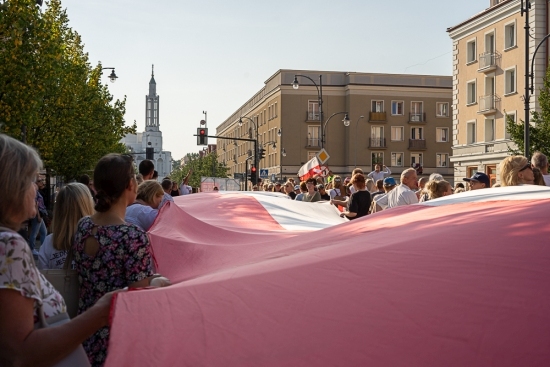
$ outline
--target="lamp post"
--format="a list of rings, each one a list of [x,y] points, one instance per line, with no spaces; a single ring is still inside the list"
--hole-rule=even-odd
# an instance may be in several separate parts
[[[332,114],[322,126],[323,128],[321,132],[321,146],[323,149],[325,141],[326,127],[328,123],[331,119],[333,117],[340,114],[345,114],[345,116],[343,120],[344,126],[346,126],[346,127],[350,125],[350,121],[347,112],[337,112],[333,114]]]
[[[256,133],[256,137],[254,143],[254,165],[257,171],[258,169],[258,162],[259,164],[258,155],[258,151],[257,147],[259,134],[256,122],[252,119],[250,118],[245,116],[241,116],[239,119],[238,124],[241,127],[243,123],[242,119],[244,118],[252,122],[254,126]]]
[[[322,94],[322,75],[319,75],[319,85],[317,85],[313,79],[308,76],[304,75],[297,74],[294,76],[294,80],[292,84],[292,85],[294,89],[299,89],[298,77],[306,78],[310,80],[315,86],[317,90],[318,97],[319,111],[319,120],[322,125],[323,117],[323,112],[322,107],[323,103]],[[324,148],[323,143],[323,139],[321,142],[321,148]],[[321,132],[323,136],[323,131],[321,131]]]
[[[525,20],[525,70],[525,85],[524,108],[525,112],[524,121],[524,155],[528,160],[530,157],[530,124],[529,120],[530,106],[530,100],[531,96],[534,92],[534,65],[535,57],[540,47],[550,36],[550,34],[546,35],[538,44],[532,56],[531,63],[531,67],[529,70],[529,36],[530,38],[529,29],[529,9],[531,8],[531,4],[529,0],[521,0],[521,16],[526,15]]]
[[[109,78],[112,83],[116,82],[117,76],[115,73],[115,68],[113,67],[106,67],[101,69],[102,70],[107,70],[105,69],[112,70],[111,75],[110,73]]]
[[[364,118],[364,116],[362,115],[357,119],[356,123],[355,136],[355,156],[354,163],[356,169],[357,167],[357,132],[358,124],[359,120]]]

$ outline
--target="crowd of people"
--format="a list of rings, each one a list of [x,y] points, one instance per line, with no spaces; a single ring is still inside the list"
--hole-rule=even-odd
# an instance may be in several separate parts
[[[170,286],[170,280],[157,273],[147,232],[156,219],[161,208],[175,196],[188,195],[194,191],[188,184],[191,170],[179,184],[167,177],[159,182],[152,161],[141,161],[136,175],[133,159],[130,155],[110,154],[100,159],[93,172],[93,179],[83,174],[80,180],[59,188],[51,199],[44,190],[44,178],[38,175],[42,162],[35,150],[11,138],[0,135],[0,248],[0,365],[51,365],[64,358],[82,344],[92,366],[102,366],[106,358],[109,335],[108,321],[110,304],[114,293],[130,288]],[[410,168],[401,172],[399,184],[384,165],[376,165],[375,170],[367,174],[357,168],[344,178],[331,172],[325,177],[311,177],[301,183],[290,179],[283,183],[266,183],[253,189],[282,193],[292,200],[313,203],[326,201],[339,208],[340,216],[353,220],[381,211],[404,205],[409,205],[471,190],[491,188],[490,178],[480,171],[453,186],[438,173],[418,178],[418,169]],[[530,162],[523,156],[510,156],[500,163],[500,186],[529,185],[550,185],[547,156],[537,151]],[[42,274],[39,269],[62,269],[66,262],[78,273],[80,286],[78,316],[62,325],[49,328],[42,326],[38,320],[52,318],[67,312],[64,299]],[[48,212],[45,197],[55,202],[53,213]],[[41,246],[37,251],[37,238]],[[20,231],[26,225],[28,231]]]

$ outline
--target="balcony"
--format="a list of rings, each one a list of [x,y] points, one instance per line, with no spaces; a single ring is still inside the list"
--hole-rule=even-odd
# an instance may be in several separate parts
[[[306,121],[320,121],[320,116],[319,112],[313,112],[309,111],[307,112],[306,113]]]
[[[425,150],[427,149],[426,144],[426,140],[414,139],[409,139],[409,150]]]
[[[500,54],[499,54],[495,52],[486,52],[479,55],[479,67],[478,72],[482,72],[485,73],[494,71],[497,67],[497,61],[500,57]]]
[[[316,148],[316,149],[321,147],[321,142],[320,138],[306,138],[306,148]]]
[[[486,114],[484,115],[492,114],[496,113],[497,109],[497,105],[500,101],[500,97],[499,97],[495,94],[490,94],[492,95],[480,96],[479,99],[479,107],[478,114]]]
[[[369,122],[384,123],[387,121],[385,112],[370,112],[369,115]]]
[[[425,113],[409,113],[409,123],[425,123],[426,121],[426,117]]]
[[[370,138],[369,141],[369,148],[372,149],[386,149],[387,147],[385,138]]]

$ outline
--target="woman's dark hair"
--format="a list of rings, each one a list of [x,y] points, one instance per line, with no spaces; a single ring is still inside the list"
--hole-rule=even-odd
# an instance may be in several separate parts
[[[95,206],[96,211],[101,212],[105,212],[109,210],[112,204],[118,200],[130,183],[131,179],[135,177],[135,174],[132,157],[128,155],[112,154],[108,154],[100,159],[94,170],[94,184],[97,192],[96,197],[97,202]]]

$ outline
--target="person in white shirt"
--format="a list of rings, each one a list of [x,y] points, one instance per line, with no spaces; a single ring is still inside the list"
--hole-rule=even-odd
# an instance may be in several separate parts
[[[402,172],[401,177],[401,184],[399,185],[387,195],[388,200],[388,204],[387,208],[391,208],[404,205],[416,204],[418,201],[415,190],[417,189],[417,174],[415,168],[408,168]]]
[[[188,182],[189,178],[192,173],[192,172],[191,168],[189,171],[182,181],[181,185],[180,186],[180,195],[187,195],[192,193],[192,187],[190,186],[188,186]]]
[[[92,215],[95,213],[93,200],[89,189],[86,185],[79,183],[70,183],[61,189],[56,197],[55,210],[53,211],[52,228],[52,234],[48,235],[40,247],[37,265],[39,269],[62,269],[64,265],[68,250],[72,245],[72,239],[76,232],[77,226],[81,218]]]
[[[375,166],[375,170],[366,175],[370,178],[375,182],[379,180],[383,180],[386,177],[390,176],[391,172],[387,166],[385,165],[382,166],[384,170],[382,172],[380,164],[376,164]]]
[[[550,186],[550,176],[548,173],[548,169],[549,165],[548,161],[547,156],[540,152],[535,152],[532,157],[531,162],[532,167],[537,168],[540,170],[546,186]]]

